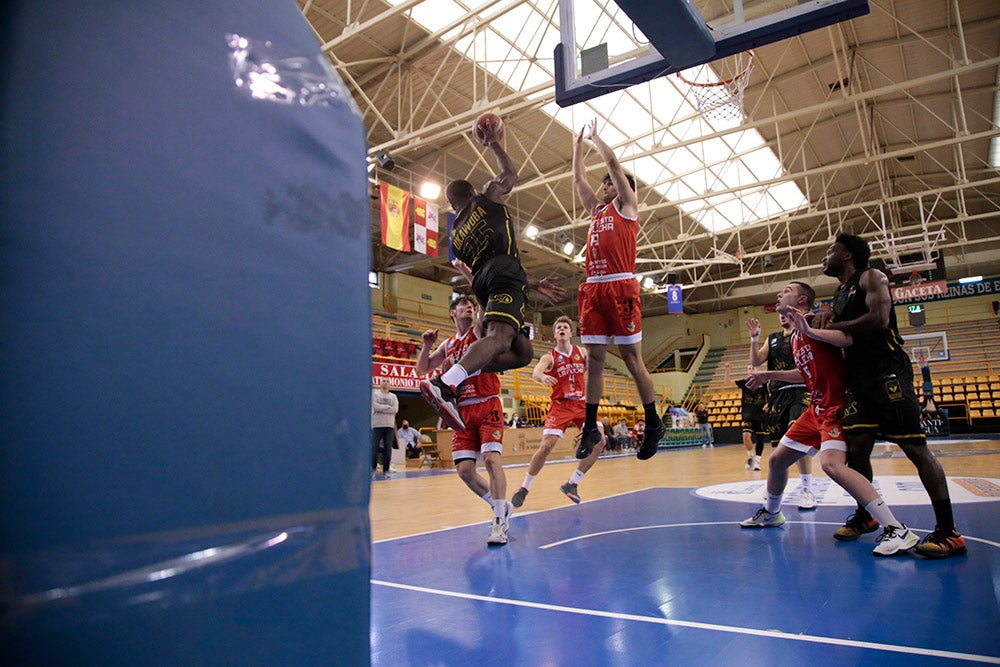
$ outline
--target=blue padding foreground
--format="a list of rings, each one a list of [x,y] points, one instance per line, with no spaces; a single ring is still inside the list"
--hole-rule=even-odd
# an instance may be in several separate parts
[[[326,101],[257,98],[237,86],[229,34],[244,35],[258,48],[255,57],[281,57],[285,63],[322,62],[316,39],[293,2],[158,0],[136,3],[55,2],[7,5],[0,103],[0,310],[3,335],[0,351],[0,498],[1,653],[24,664],[367,664],[369,600],[368,451],[356,441],[369,427],[369,208],[364,169],[365,141],[360,117],[336,76],[323,84]]]

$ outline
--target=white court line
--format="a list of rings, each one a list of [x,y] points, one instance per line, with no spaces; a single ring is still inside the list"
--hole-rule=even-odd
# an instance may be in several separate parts
[[[700,522],[665,524],[624,528],[605,531],[575,536],[567,539],[539,546],[538,549],[547,549],[581,540],[608,535],[636,531],[682,527],[713,526],[721,525],[738,526],[738,522],[730,521],[719,521],[717,522]],[[800,521],[786,521],[785,525],[792,524],[842,526],[842,522]],[[993,547],[1000,548],[1000,543],[963,534],[964,540],[979,542]],[[909,527],[916,533],[929,533],[931,530]]]
[[[404,540],[411,538],[464,528],[485,525],[489,527],[490,520],[485,519],[466,524],[454,526],[448,526],[426,531],[372,541],[372,545]],[[581,506],[579,504],[566,504],[568,505],[536,510],[526,510],[516,509],[510,518],[571,509]],[[674,487],[660,487],[654,486],[622,492],[589,500],[584,500],[584,503],[597,503],[609,499],[629,495],[654,489],[665,489]]]
[[[920,647],[913,647],[803,634],[794,634],[773,630],[760,630],[742,627],[644,616],[517,600],[442,590],[371,579],[371,584],[393,588],[448,597],[581,615],[618,620],[631,621],[760,637],[886,651],[890,652],[996,664],[1000,664],[1000,657],[956,652]]]

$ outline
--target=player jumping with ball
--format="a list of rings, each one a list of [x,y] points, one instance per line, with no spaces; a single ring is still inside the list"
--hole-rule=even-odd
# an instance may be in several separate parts
[[[446,195],[456,215],[451,236],[452,249],[456,258],[455,265],[470,282],[477,298],[484,306],[483,321],[486,329],[485,336],[470,346],[460,361],[439,377],[421,381],[420,390],[426,400],[433,405],[445,424],[454,430],[461,431],[465,428],[456,403],[457,387],[469,377],[481,371],[496,372],[526,366],[534,355],[528,336],[522,333],[528,286],[533,287],[549,298],[560,299],[566,291],[546,279],[530,285],[519,258],[514,223],[502,199],[511,192],[518,179],[517,169],[499,141],[503,131],[502,122],[476,122],[473,135],[494,153],[500,172],[477,193],[468,180],[454,180],[447,186]]]

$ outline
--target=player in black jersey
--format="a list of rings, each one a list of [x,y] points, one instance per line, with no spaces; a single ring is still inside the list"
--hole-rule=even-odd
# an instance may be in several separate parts
[[[451,236],[452,249],[456,258],[455,265],[471,284],[476,297],[484,309],[482,319],[487,333],[470,346],[460,361],[440,376],[420,383],[421,393],[435,408],[446,425],[458,431],[465,430],[455,402],[455,390],[466,378],[479,372],[498,372],[527,365],[534,355],[529,338],[521,332],[529,285],[552,299],[562,298],[565,291],[547,279],[530,285],[520,262],[516,241],[516,230],[503,198],[511,192],[518,179],[517,169],[499,141],[496,129],[483,130],[483,141],[493,152],[500,171],[478,194],[468,180],[455,180],[448,185],[446,195],[456,214]]]
[[[751,389],[746,387],[746,378],[735,381],[735,385],[741,390],[741,425],[742,437],[747,459],[745,469],[761,470],[760,463],[760,458],[763,452],[765,439],[768,435],[765,410],[768,399],[766,387]],[[725,362],[724,383],[727,387],[731,380],[731,362]],[[747,370],[748,375],[753,373],[753,368],[748,365]]]
[[[766,415],[766,423],[772,446],[776,447],[788,429],[810,404],[805,382],[788,382],[771,380],[767,383],[768,401]],[[760,322],[755,318],[747,319],[747,328],[751,338],[750,353],[750,363],[754,368],[766,362],[767,370],[772,371],[795,370],[796,366],[791,344],[791,338],[794,331],[790,320],[784,315],[779,315],[781,330],[768,335],[764,343],[758,346],[761,330]],[[812,488],[811,457],[805,456],[798,459],[797,465],[800,476],[800,485],[797,506],[799,510],[811,510],[816,508],[816,500]]]
[[[936,527],[916,548],[916,552],[924,556],[940,558],[967,553],[964,539],[956,530],[946,478],[942,468],[927,446],[925,435],[921,427],[919,403],[913,387],[912,364],[898,332],[887,275],[868,266],[870,251],[867,241],[857,236],[840,233],[829,248],[823,261],[823,274],[837,278],[841,282],[834,296],[833,321],[821,317],[816,326],[844,331],[852,335],[854,344],[845,350],[847,377],[844,423],[849,466],[871,479],[873,475],[870,459],[877,432],[900,447],[917,469],[921,481],[931,500],[936,519]],[[879,524],[860,507],[834,535],[839,540],[853,540],[876,529]]]

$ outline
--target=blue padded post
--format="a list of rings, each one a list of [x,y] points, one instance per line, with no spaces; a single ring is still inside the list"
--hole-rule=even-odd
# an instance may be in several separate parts
[[[56,0],[6,4],[0,90],[0,400],[4,408],[0,432],[0,596],[0,652],[9,664],[192,665],[369,664],[369,413],[370,394],[369,202],[365,175],[365,138],[359,114],[324,57],[294,2],[247,3],[235,0],[160,0],[84,3]],[[254,66],[274,62],[283,78],[271,93],[247,88]],[[231,33],[248,38],[241,55]]]

